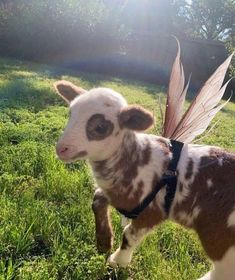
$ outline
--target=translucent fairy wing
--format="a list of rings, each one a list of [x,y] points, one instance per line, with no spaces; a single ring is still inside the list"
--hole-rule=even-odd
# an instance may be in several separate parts
[[[165,119],[163,129],[163,136],[166,137],[170,138],[178,124],[181,119],[182,115],[183,107],[188,86],[188,83],[185,88],[185,78],[184,73],[183,66],[180,59],[180,53],[181,51],[179,42],[177,38],[175,38],[177,42],[178,47],[178,51],[173,65],[170,77],[168,92],[167,97],[167,103],[166,108]]]
[[[197,136],[203,133],[206,129],[215,115],[225,104],[218,106],[218,102],[219,103],[223,95],[227,85],[229,81],[221,88],[223,83],[226,72],[231,61],[233,54],[232,54],[220,65],[212,75],[206,82],[195,98],[190,105],[188,109],[174,131],[170,136],[170,138],[181,141],[187,143],[191,142]]]

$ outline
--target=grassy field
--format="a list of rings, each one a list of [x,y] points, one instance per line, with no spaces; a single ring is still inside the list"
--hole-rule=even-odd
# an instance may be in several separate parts
[[[89,168],[84,162],[66,165],[56,159],[54,146],[66,122],[67,110],[64,104],[54,93],[52,85],[54,81],[61,78],[70,80],[87,89],[98,86],[111,87],[124,95],[130,103],[138,103],[155,112],[156,116],[156,126],[153,132],[159,133],[161,121],[157,103],[158,96],[161,92],[164,101],[165,90],[153,85],[82,73],[67,73],[62,69],[56,69],[40,65],[0,58],[0,204],[0,279],[40,280],[55,279],[103,280],[114,279],[126,279],[141,280],[145,279],[172,280],[191,280],[196,279],[209,269],[210,265],[194,233],[184,229],[172,223],[166,223],[162,225],[149,236],[137,251],[130,268],[112,270],[106,266],[106,256],[97,254],[95,246],[94,221],[91,209],[91,201],[93,193],[93,182]],[[220,121],[209,135],[203,139],[203,143],[214,144],[233,150],[235,149],[235,104],[230,102],[216,118]],[[113,209],[113,222],[116,240],[115,247],[117,247],[121,236],[120,217]]]

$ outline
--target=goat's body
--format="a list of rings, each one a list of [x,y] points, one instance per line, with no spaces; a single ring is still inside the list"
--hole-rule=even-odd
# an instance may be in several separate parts
[[[169,139],[136,132],[146,130],[153,124],[154,120],[151,113],[139,106],[129,106],[124,98],[119,94],[110,89],[98,88],[87,92],[66,81],[62,81],[55,84],[57,91],[70,105],[71,115],[67,126],[57,145],[57,155],[67,163],[81,158],[89,160],[99,187],[95,194],[93,202],[93,210],[95,214],[97,243],[99,249],[106,252],[112,248],[112,229],[109,220],[108,205],[128,211],[133,209],[140,204],[147,195],[154,189],[171,162],[172,156]],[[202,280],[235,280],[235,155],[229,153],[215,147],[192,145],[184,145],[177,168],[178,181],[175,195],[168,214],[165,206],[166,188],[162,188],[148,206],[124,229],[122,244],[119,249],[110,256],[109,260],[110,264],[125,266],[131,261],[132,254],[135,248],[146,234],[156,225],[169,218],[187,227],[193,228],[197,232],[205,250],[214,263],[214,270],[205,276]],[[219,101],[225,88],[220,89],[223,79],[219,83],[217,76],[221,77],[226,70],[231,56],[217,71],[209,81],[190,107],[180,123],[175,128],[177,121],[174,109],[175,105],[169,103],[173,100],[168,98],[166,134],[174,139],[185,142],[189,142],[205,130],[214,114],[222,107],[214,107]],[[208,87],[212,87],[210,92],[218,91],[214,101],[210,98],[206,101],[208,97]],[[181,63],[176,63],[174,68],[181,67]],[[178,105],[178,98],[173,98],[176,102]],[[181,86],[184,79],[181,76]],[[177,86],[177,92],[181,92]]]
[[[209,257],[214,261],[221,260],[227,251],[231,246],[235,246],[235,221],[234,217],[235,203],[235,156],[218,148],[210,147],[204,147],[190,146],[192,148],[186,147],[182,154],[182,158],[179,164],[179,181],[176,196],[171,211],[171,218],[184,225],[195,229]]]
[[[214,262],[215,270],[204,279],[211,279],[232,280],[235,276],[233,261],[235,257],[235,223],[235,155],[226,152],[221,149],[209,146],[185,145],[182,151],[177,170],[178,176],[178,182],[175,197],[171,207],[169,218],[187,227],[193,228],[197,233],[208,255]],[[172,156],[170,151],[168,139],[152,135],[129,133],[124,136],[122,145],[109,159],[99,162],[91,162],[97,182],[111,205],[115,207],[130,210],[137,206],[152,190],[166,170]],[[152,202],[125,230],[123,245],[110,257],[110,262],[124,265],[129,262],[134,248],[141,240],[144,235],[156,225],[168,218],[164,210],[164,200],[166,192],[164,187]]]

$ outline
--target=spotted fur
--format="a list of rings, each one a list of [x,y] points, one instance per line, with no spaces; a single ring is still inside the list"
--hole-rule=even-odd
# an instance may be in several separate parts
[[[87,92],[64,82],[56,82],[56,88],[59,93],[70,105],[71,116],[64,133],[57,144],[57,153],[59,158],[66,162],[73,161],[80,158],[88,159],[98,186],[93,203],[93,210],[95,215],[97,246],[102,251],[109,251],[112,246],[112,229],[109,219],[108,205],[130,211],[142,202],[145,197],[153,190],[166,170],[172,157],[169,139],[138,132],[151,126],[153,122],[152,114],[138,106],[129,106],[123,97],[110,89],[98,88]],[[125,266],[130,262],[134,250],[148,232],[167,218],[193,229],[197,232],[206,252],[214,263],[214,270],[203,277],[204,280],[235,280],[234,262],[235,255],[235,155],[215,147],[194,145],[184,145],[177,169],[178,181],[176,193],[168,216],[164,209],[166,189],[162,189],[145,210],[124,229],[121,246],[109,257],[109,263],[114,266],[118,265]]]

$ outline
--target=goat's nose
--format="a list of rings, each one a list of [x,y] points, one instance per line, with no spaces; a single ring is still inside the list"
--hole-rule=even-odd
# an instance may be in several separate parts
[[[57,155],[62,156],[66,154],[68,152],[69,148],[67,146],[63,145],[57,145],[56,147],[56,151]]]

